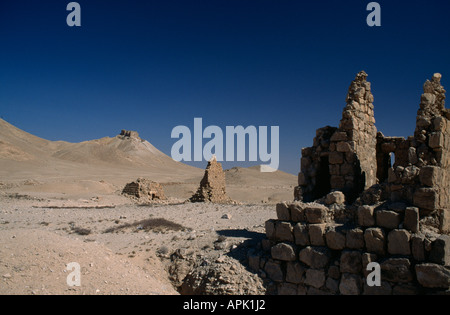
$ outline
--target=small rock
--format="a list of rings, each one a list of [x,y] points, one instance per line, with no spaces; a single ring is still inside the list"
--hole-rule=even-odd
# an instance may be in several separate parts
[[[224,219],[229,220],[232,218],[232,215],[230,214],[225,214],[220,218]]]

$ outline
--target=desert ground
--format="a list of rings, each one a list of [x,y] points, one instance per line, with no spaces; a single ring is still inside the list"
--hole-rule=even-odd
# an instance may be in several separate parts
[[[272,173],[261,173],[258,167],[225,169],[227,194],[235,204],[190,203],[185,201],[196,192],[205,170],[175,162],[144,139],[121,136],[110,137],[78,143],[42,140],[0,119],[0,250],[0,295],[27,294],[148,294],[161,295],[184,294],[265,294],[269,289],[263,275],[249,271],[247,257],[249,252],[257,250],[264,235],[264,222],[276,216],[274,203],[293,199],[293,189],[297,181],[296,176],[279,171]],[[138,178],[147,178],[161,184],[167,198],[164,202],[144,203],[121,194],[124,186]],[[65,267],[74,261],[81,266],[81,286],[69,287],[66,281],[71,271]]]

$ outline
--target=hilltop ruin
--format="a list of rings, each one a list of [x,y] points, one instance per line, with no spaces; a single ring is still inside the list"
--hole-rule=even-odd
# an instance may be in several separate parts
[[[366,73],[360,71],[350,86],[339,127],[326,127],[318,129],[313,146],[302,150],[301,167],[298,185],[294,190],[295,201],[277,204],[277,219],[266,221],[266,239],[261,243],[264,251],[257,255],[249,256],[249,264],[254,270],[264,274],[274,283],[278,294],[342,294],[346,295],[373,294],[448,294],[450,287],[450,158],[450,110],[445,108],[445,90],[440,83],[441,75],[437,74],[425,82],[418,113],[414,135],[407,138],[385,136],[375,128],[373,97]],[[372,262],[378,263],[381,270],[381,286],[369,286],[365,280],[370,272],[365,268]]]

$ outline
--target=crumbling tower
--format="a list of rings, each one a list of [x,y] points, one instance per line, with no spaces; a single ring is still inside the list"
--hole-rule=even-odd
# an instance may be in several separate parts
[[[371,91],[371,84],[367,80],[367,74],[363,71],[358,73],[355,79],[350,85],[342,118],[339,128],[329,127],[322,128],[317,131],[313,147],[302,149],[301,172],[299,176],[299,186],[296,190],[296,199],[300,200],[311,201],[321,198],[332,190],[343,191],[349,201],[355,200],[360,193],[377,182],[376,150],[377,140],[377,131],[375,125],[373,98]]]

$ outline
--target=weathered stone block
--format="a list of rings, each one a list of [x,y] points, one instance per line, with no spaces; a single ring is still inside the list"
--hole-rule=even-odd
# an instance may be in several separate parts
[[[325,240],[324,235],[325,237],[326,224],[310,224],[309,227],[309,236],[311,245],[316,246],[325,246]]]
[[[374,208],[373,206],[360,206],[357,213],[358,215],[358,224],[361,226],[366,227],[370,227],[375,225]]]
[[[432,120],[433,126],[435,131],[440,131],[444,132],[446,129],[447,124],[447,120],[443,117],[441,116],[437,116],[439,117],[434,118],[433,122]]]
[[[344,162],[344,154],[341,152],[333,151],[335,152],[331,152],[329,156],[329,163],[332,164],[343,164]]]
[[[301,250],[299,256],[299,260],[307,265],[312,268],[316,269],[320,269],[325,267],[329,262],[331,255],[330,251],[327,248],[323,247],[306,247],[305,249]]]
[[[330,227],[326,232],[326,242],[328,247],[333,250],[343,250],[345,247],[346,242],[346,238],[345,234],[339,231],[339,228],[334,227]]]
[[[310,204],[305,208],[305,212],[306,218],[308,223],[315,224],[323,223],[326,222],[328,208],[322,205],[318,204]]]
[[[301,202],[294,202],[290,204],[289,203],[289,207],[291,215],[291,220],[294,222],[306,222],[306,218],[304,210],[305,210],[305,204]]]
[[[439,224],[440,225],[439,228],[441,233],[450,234],[450,209],[441,209],[439,212],[440,221]]]
[[[429,146],[434,149],[439,149],[443,147],[444,143],[444,137],[442,132],[434,132],[430,134],[429,139]]]
[[[388,235],[388,252],[393,255],[411,255],[411,249],[410,245],[411,233],[406,230],[400,229],[396,229],[391,231]]]
[[[414,207],[407,207],[405,211],[404,224],[404,228],[409,230],[414,233],[419,231],[419,209]]]
[[[286,281],[291,283],[298,284],[303,283],[303,276],[305,272],[305,268],[299,263],[297,262],[289,262],[288,264],[287,262],[286,273]]]
[[[420,208],[420,210],[426,212],[423,214],[427,214],[429,212],[436,210],[438,207],[438,200],[439,202],[438,194],[437,190],[433,188],[420,188],[415,191],[413,198],[413,201],[415,206]]]
[[[450,266],[450,236],[446,235],[441,235],[440,237],[433,242],[432,247],[429,258],[431,262],[442,265],[449,266]]]
[[[286,203],[284,202],[282,203],[278,203],[276,206],[276,211],[278,219],[282,221],[290,221],[291,219],[290,211]]]
[[[304,224],[299,223],[294,226],[294,232],[295,244],[303,247],[306,246],[310,245],[309,235],[308,226]]]
[[[432,187],[434,187],[438,185],[442,180],[441,175],[442,177],[442,173],[440,167],[434,166],[425,166],[420,169],[419,177],[420,181],[423,186]]]
[[[345,196],[342,192],[338,191],[334,192],[332,192],[327,195],[325,199],[325,203],[328,205],[337,204],[341,204],[339,205],[345,204]]]
[[[411,268],[411,264],[409,260],[405,258],[391,258],[381,263],[380,268],[381,266],[381,277],[382,281],[386,281],[403,283],[407,283],[413,281],[413,275],[410,269]]]
[[[338,293],[339,291],[339,281],[330,277],[328,277],[326,281],[325,285],[328,290],[334,294]]]
[[[271,254],[273,259],[284,261],[295,261],[296,259],[296,249],[293,245],[285,243],[280,243],[272,247]]]
[[[378,226],[383,227],[389,229],[397,229],[399,226],[401,222],[402,218],[401,219],[401,214],[393,211],[384,210],[380,210],[376,212],[376,222]]]
[[[362,256],[360,252],[358,251],[344,251],[341,253],[340,262],[340,272],[343,273],[352,273],[357,274],[361,272],[362,270]]]
[[[411,238],[411,244],[412,254],[415,260],[418,261],[424,261],[425,259],[425,252],[424,243],[425,237],[422,235],[418,234],[414,234]]]
[[[339,280],[341,276],[340,269],[338,266],[334,265],[328,268],[328,276],[336,280]]]
[[[332,135],[331,140],[333,142],[343,141],[347,141],[348,140],[347,133],[345,132],[341,132],[337,131]]]
[[[346,247],[350,249],[360,249],[364,248],[364,234],[363,230],[359,228],[355,228],[355,229],[348,230],[346,234]]]
[[[353,148],[351,146],[348,142],[338,142],[336,146],[336,150],[339,152],[349,152],[353,151]]]
[[[318,289],[325,285],[326,278],[324,270],[312,269],[308,269],[306,272],[306,278],[304,283],[307,285],[311,286]]]
[[[269,220],[265,222],[265,225],[266,235],[268,239],[274,239],[275,237],[275,220]]]
[[[272,261],[274,260],[269,260],[265,265],[264,270],[269,278],[270,279],[275,282],[283,282],[284,280],[284,274],[280,262]]]
[[[275,231],[274,238],[277,240],[284,242],[294,242],[293,229],[292,225],[288,222],[284,222],[278,221],[275,224]]]
[[[381,255],[385,255],[386,242],[386,238],[385,233],[381,228],[369,228],[365,230],[364,236],[366,247],[369,252],[374,253]]]
[[[298,185],[301,186],[306,186],[307,184],[307,182],[306,177],[304,173],[300,172],[298,176]]]
[[[345,295],[360,295],[362,291],[363,283],[363,281],[360,276],[354,274],[350,274],[344,273],[341,278],[340,284],[339,287],[340,294]]]
[[[450,271],[443,266],[435,264],[428,263],[424,264],[417,264],[415,267],[417,279],[422,286],[426,288],[435,288],[448,289],[450,286]]]

